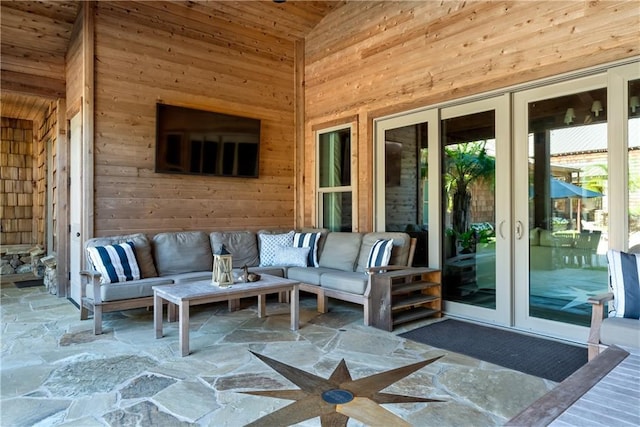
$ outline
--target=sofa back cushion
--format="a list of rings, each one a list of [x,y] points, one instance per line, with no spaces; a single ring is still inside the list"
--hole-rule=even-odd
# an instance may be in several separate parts
[[[159,233],[153,237],[153,254],[155,259],[157,272],[161,276],[198,271],[211,271],[213,263],[212,251],[209,237],[206,233],[199,231],[192,231],[190,232],[175,232]]]
[[[134,246],[135,257],[140,271],[141,278],[157,277],[158,275],[153,259],[150,241],[144,233],[134,233],[136,234],[109,236],[107,237],[97,237],[89,239],[85,242],[85,248],[100,246],[115,245],[128,242],[132,242]],[[88,252],[84,250],[87,255],[87,260],[90,266],[95,270],[92,260],[88,256]]]
[[[393,247],[390,260],[388,265],[399,265],[406,266],[408,261],[410,246],[410,237],[407,233],[401,232],[372,232],[364,235],[362,239],[362,244],[359,251],[357,262],[356,271],[366,271],[368,259],[373,245],[379,240],[393,240]]]
[[[354,232],[332,232],[327,234],[326,239],[322,253],[320,254],[319,265],[321,267],[331,268],[343,271],[354,271],[355,266],[358,256],[362,239],[362,234]]]
[[[234,231],[230,232],[211,232],[210,237],[211,247],[214,253],[218,252],[223,244],[228,251],[232,254],[232,263],[234,268],[241,268],[246,265],[247,267],[259,266],[260,260],[257,243],[257,238],[255,233],[251,231]]]

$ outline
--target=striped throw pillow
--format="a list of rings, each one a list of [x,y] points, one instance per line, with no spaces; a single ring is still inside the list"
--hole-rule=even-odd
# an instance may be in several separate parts
[[[609,278],[609,289],[614,295],[614,299],[609,305],[609,317],[620,317],[638,319],[640,318],[640,254],[627,253],[615,250],[609,250],[607,254]]]
[[[321,232],[309,232],[305,233],[295,233],[294,237],[293,246],[296,247],[309,248],[307,266],[319,267],[318,258],[318,243],[321,236]]]
[[[140,279],[140,271],[135,256],[134,245],[131,241],[125,243],[112,245],[89,247],[87,249],[89,257],[95,268],[102,275],[101,282],[105,284],[112,283],[122,282]]]
[[[393,240],[391,239],[388,240],[380,239],[375,242],[370,251],[367,262],[367,268],[374,267],[383,267],[388,265],[390,260],[393,244]]]

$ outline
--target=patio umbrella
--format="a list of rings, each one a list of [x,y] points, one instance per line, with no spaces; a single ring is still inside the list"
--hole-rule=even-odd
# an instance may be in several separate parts
[[[567,198],[589,198],[602,197],[604,194],[587,189],[570,183],[559,180],[555,178],[551,178],[551,182],[550,195],[552,199]]]
[[[552,199],[569,198],[578,198],[577,209],[577,218],[576,225],[579,232],[581,229],[581,223],[580,219],[581,215],[581,198],[588,198],[603,197],[603,194],[598,192],[587,189],[555,178],[551,178],[550,196]],[[569,215],[571,219],[573,215],[573,207],[570,200],[569,205],[570,210]]]

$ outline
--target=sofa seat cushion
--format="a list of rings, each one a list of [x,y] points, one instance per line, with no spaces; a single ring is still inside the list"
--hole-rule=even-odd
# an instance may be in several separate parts
[[[354,294],[363,295],[366,289],[368,281],[368,275],[361,272],[340,272],[336,271],[323,274],[321,277],[321,282],[320,284],[322,288],[332,289]]]
[[[249,231],[236,231],[234,232],[212,232],[210,235],[210,240],[213,253],[217,253],[223,244],[232,255],[232,264],[234,268],[258,266],[260,262],[256,233]]]
[[[174,274],[167,276],[162,276],[172,279],[174,283],[178,284],[181,283],[185,283],[203,280],[212,280],[212,271],[197,271],[193,272]]]
[[[361,273],[366,271],[368,259],[373,245],[379,240],[393,240],[393,246],[389,263],[389,265],[407,265],[410,248],[410,237],[407,233],[401,232],[372,232],[364,235],[362,239],[362,244],[359,251],[356,270]]]
[[[134,250],[136,259],[140,272],[141,278],[158,277],[152,254],[151,244],[145,234],[139,233],[123,235],[104,237],[97,237],[89,239],[85,242],[85,249],[89,247],[104,246],[108,245],[121,244],[127,242],[132,242],[134,246]],[[92,265],[92,260],[87,256],[90,265]]]
[[[156,264],[156,268],[160,276],[192,272],[211,271],[213,264],[213,258],[210,240],[206,233],[199,231],[191,232],[175,232],[159,233],[153,237],[153,253]]]
[[[600,331],[600,341],[606,345],[616,345],[626,347],[631,347],[640,348],[640,320],[620,317],[612,317],[603,319]]]
[[[286,272],[288,267],[278,266],[267,266],[265,267],[252,267],[248,268],[249,273],[263,274],[267,274],[278,277],[285,277]]]
[[[323,250],[319,260],[319,266],[322,267],[344,271],[353,272],[356,264],[362,240],[362,234],[354,232],[332,232],[327,235]]]
[[[307,267],[290,267],[287,272],[287,277],[290,279],[295,280],[299,282],[308,284],[313,285],[320,285],[320,279],[322,275],[328,273],[337,271],[330,268],[317,267],[319,268]]]
[[[172,284],[174,280],[164,277],[156,277],[133,281],[110,284],[100,286],[100,295],[103,302],[130,299],[153,296],[153,286]],[[93,285],[89,284],[86,287],[86,294],[89,299],[94,299]]]

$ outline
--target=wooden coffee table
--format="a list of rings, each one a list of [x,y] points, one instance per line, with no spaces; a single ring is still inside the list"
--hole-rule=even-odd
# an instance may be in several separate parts
[[[179,309],[179,340],[182,357],[189,355],[189,306],[231,300],[247,297],[258,296],[258,317],[266,317],[266,294],[285,292],[291,292],[290,304],[291,310],[291,330],[297,330],[299,326],[299,293],[298,286],[299,282],[261,273],[261,280],[250,283],[237,283],[225,289],[212,284],[210,280],[205,280],[179,284],[154,286],[154,325],[157,338],[163,338],[163,327],[162,312],[163,300],[168,301],[171,313],[173,308],[171,304],[175,304]]]

